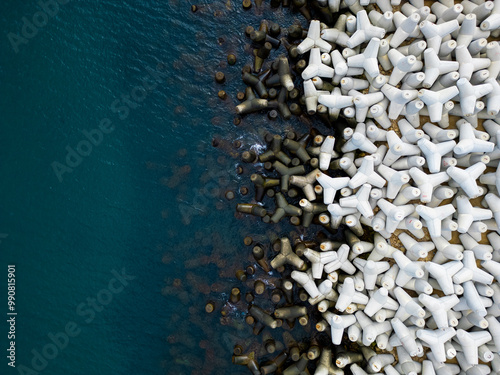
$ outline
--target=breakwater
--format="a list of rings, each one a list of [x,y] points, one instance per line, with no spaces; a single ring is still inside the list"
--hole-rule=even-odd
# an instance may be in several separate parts
[[[246,30],[255,47],[253,65],[242,68],[242,80],[248,86],[235,112],[245,114],[267,110],[269,119],[296,116],[307,122],[303,114],[316,115],[332,130],[322,133],[312,126],[303,137],[293,132],[265,137],[269,147],[261,153],[246,150],[243,161],[255,164],[259,172],[251,175],[255,193],[252,202],[237,205],[237,211],[276,224],[289,215],[289,224],[307,229],[313,224],[323,227],[319,234],[302,229],[291,245],[289,238],[268,234],[268,244],[257,242],[253,250],[254,259],[265,272],[274,269],[282,276],[267,283],[269,295],[265,295],[265,276],[254,278],[255,266],[236,274],[241,282],[254,277],[253,290],[245,293],[247,320],[256,335],[263,331],[263,346],[235,347],[233,362],[248,367],[252,373],[270,373],[280,369],[288,374],[313,370],[317,373],[342,373],[347,364],[352,372],[422,372],[454,369],[487,371],[487,363],[498,369],[496,340],[499,323],[494,305],[498,259],[495,233],[481,234],[498,228],[493,216],[497,209],[494,173],[498,164],[494,155],[496,129],[498,72],[492,51],[498,47],[493,8],[478,16],[475,4],[464,11],[462,3],[445,12],[445,5],[437,4],[431,8],[417,2],[406,3],[396,9],[383,0],[366,9],[358,1],[343,4],[299,1],[288,4],[272,3],[273,8],[290,7],[309,20],[309,29],[295,35],[293,26],[282,40],[292,61],[277,56],[263,73],[260,69],[273,48],[279,48],[277,27],[271,22],[261,21],[258,31],[250,26]],[[284,334],[285,348],[272,358],[277,346],[276,337],[267,331],[292,330],[298,321],[308,334],[302,347]],[[230,307],[241,308],[241,289],[233,288],[223,316]],[[302,77],[304,97],[295,93],[290,71]],[[476,258],[482,278],[464,276],[469,270],[476,269]],[[310,332],[310,318],[320,311],[315,332]],[[481,209],[467,202],[485,194]],[[469,22],[480,24],[481,35],[469,31]],[[482,299],[482,289],[489,290],[493,300]],[[459,130],[448,132],[446,140],[437,135],[447,128]],[[439,320],[444,312],[455,317],[448,321]],[[475,50],[475,41],[483,36],[482,48]],[[223,83],[223,73],[218,72],[215,81]],[[345,354],[347,341],[356,345]],[[333,344],[318,345],[319,337]],[[309,63],[299,57],[309,52]],[[276,200],[273,208],[269,208],[269,198]],[[322,334],[329,325],[332,334]],[[478,178],[489,167],[487,177]],[[341,200],[333,200],[338,190]],[[340,242],[333,239],[342,233]]]

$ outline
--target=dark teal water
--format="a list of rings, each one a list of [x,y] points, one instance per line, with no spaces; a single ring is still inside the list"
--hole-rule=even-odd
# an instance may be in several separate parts
[[[281,133],[291,125],[277,121],[269,126],[260,114],[246,118],[238,129],[232,123],[235,93],[244,88],[239,78],[241,67],[252,60],[245,50],[244,27],[253,20],[256,28],[261,17],[255,11],[243,12],[239,1],[202,1],[197,13],[190,13],[190,1],[68,1],[33,36],[17,46],[17,54],[9,40],[9,32],[22,35],[23,17],[32,20],[41,7],[34,1],[7,1],[3,5],[1,14],[0,73],[0,233],[0,303],[5,320],[7,311],[7,264],[16,264],[16,369],[8,367],[5,355],[0,361],[0,374],[30,373],[19,366],[23,365],[44,374],[135,374],[246,373],[247,369],[230,366],[230,357],[235,334],[243,338],[251,336],[250,330],[218,325],[220,314],[208,317],[202,311],[207,299],[225,299],[213,283],[223,282],[228,292],[234,283],[234,270],[249,254],[242,244],[243,236],[259,230],[252,220],[237,221],[233,216],[236,200],[250,200],[239,195],[232,203],[222,198],[226,189],[236,189],[241,180],[234,171],[238,160],[211,146],[212,138],[241,139],[245,150],[260,140],[265,128]],[[215,70],[225,71],[228,83],[223,86],[231,98],[223,102],[217,98],[218,85],[212,80]],[[50,335],[63,333],[70,322],[77,333],[54,352]],[[108,292],[115,272],[132,275],[124,287]],[[294,19],[280,10],[268,18],[281,20],[286,28]],[[211,256],[212,263],[201,267],[185,262],[201,256]],[[240,58],[236,67],[228,68],[224,57],[231,50]],[[7,325],[4,321],[0,335],[2,353],[8,348]],[[67,153],[78,149],[87,156],[66,161]],[[45,350],[49,359],[43,362],[32,359]],[[93,132],[95,145],[88,143],[84,132]],[[105,123],[107,134],[94,130]],[[241,324],[241,316],[234,314],[234,325]],[[175,278],[181,279],[181,286],[173,287]]]

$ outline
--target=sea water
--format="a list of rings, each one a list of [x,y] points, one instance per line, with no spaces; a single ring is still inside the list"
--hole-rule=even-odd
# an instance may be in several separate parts
[[[270,123],[262,113],[246,117],[238,128],[233,123],[236,93],[245,89],[240,78],[242,66],[253,62],[244,29],[249,24],[256,28],[266,9],[244,11],[239,1],[199,1],[197,13],[190,12],[191,1],[62,1],[48,15],[37,1],[7,1],[3,5],[1,14],[0,75],[0,173],[0,298],[4,317],[7,312],[7,264],[16,265],[15,369],[2,354],[0,374],[30,373],[28,369],[45,374],[200,374],[247,373],[246,368],[230,365],[233,344],[252,337],[251,330],[243,324],[243,314],[233,311],[230,325],[219,325],[219,310],[232,287],[241,285],[234,277],[234,268],[247,266],[251,249],[243,245],[243,236],[266,232],[256,219],[237,220],[234,216],[236,201],[250,201],[253,190],[248,181],[253,168],[244,164],[245,174],[237,176],[238,152],[262,146],[264,131],[282,133],[293,126],[280,120]],[[285,27],[301,17],[280,9],[268,16]],[[6,321],[0,335],[2,353],[9,347]],[[218,310],[209,316],[203,310],[207,300],[216,300]],[[226,84],[220,86],[213,81],[216,70],[226,73]],[[227,66],[226,55],[231,52],[239,58],[235,67]],[[224,149],[212,147],[213,137],[229,142]],[[228,202],[224,197],[225,190],[236,191],[236,199]],[[251,188],[246,198],[237,192],[241,184]],[[231,149],[230,143],[237,138],[243,142],[240,150]],[[221,88],[229,94],[224,102],[216,95]],[[213,258],[206,263],[189,262],[204,256]],[[307,124],[293,124],[295,129],[307,130]],[[40,25],[30,29],[26,22]]]

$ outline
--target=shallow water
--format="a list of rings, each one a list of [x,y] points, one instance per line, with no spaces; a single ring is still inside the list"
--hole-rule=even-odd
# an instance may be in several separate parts
[[[198,3],[199,11],[193,14],[187,1],[81,1],[61,5],[57,14],[15,53],[6,36],[0,46],[1,175],[0,198],[1,265],[16,264],[17,284],[16,364],[32,367],[32,358],[51,343],[49,335],[63,331],[68,322],[74,322],[80,331],[41,369],[46,374],[137,374],[244,373],[248,370],[230,364],[234,342],[252,336],[240,313],[231,314],[233,326],[220,326],[218,310],[209,317],[202,311],[207,300],[217,300],[219,310],[232,286],[238,286],[233,270],[247,265],[249,249],[242,244],[246,235],[264,234],[267,228],[251,218],[237,220],[234,215],[235,202],[251,200],[237,193],[234,201],[224,199],[224,191],[248,184],[252,168],[246,167],[243,176],[236,175],[237,153],[261,143],[265,130],[281,133],[290,128],[307,131],[308,125],[300,123],[269,122],[262,113],[246,117],[238,128],[232,122],[236,93],[244,88],[239,75],[244,64],[252,62],[244,32],[245,25],[257,26],[262,17],[255,8],[245,13],[239,2],[205,1]],[[20,3],[8,0],[1,14],[2,35],[21,32],[24,17],[31,19],[41,8],[34,2]],[[84,131],[96,130],[103,121],[113,128],[83,157],[59,176],[54,172],[54,161],[64,165],[68,150],[86,146]],[[90,320],[88,298],[103,298],[114,273],[124,270],[134,278],[103,307],[92,308],[94,317]],[[286,27],[302,16],[280,9],[267,17]],[[228,100],[222,101],[216,97],[221,87],[212,79],[216,70],[226,73]],[[240,139],[243,144],[241,150],[211,147],[214,136],[229,141]],[[235,67],[227,67],[226,54],[233,51],[239,59]],[[209,255],[212,263],[196,265],[190,260]],[[138,89],[146,78],[153,88],[145,93]],[[272,229],[283,234],[291,229],[283,224]],[[2,373],[18,373],[1,362]],[[2,334],[0,342],[5,346],[8,340]],[[6,288],[2,275],[1,290]]]

